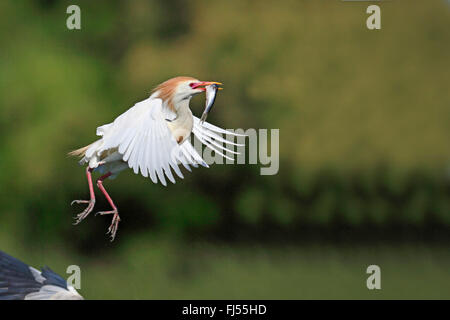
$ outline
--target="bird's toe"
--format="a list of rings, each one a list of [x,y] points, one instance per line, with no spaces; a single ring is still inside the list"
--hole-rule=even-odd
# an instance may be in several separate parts
[[[73,200],[70,205],[72,206],[73,204],[77,204],[88,203],[91,201],[87,200]]]
[[[95,204],[95,199],[91,199],[93,200],[74,200],[77,201],[84,201],[82,202],[76,202],[79,203],[89,203],[86,209],[74,217],[76,220],[74,224],[75,225],[79,224],[82,220],[86,218],[93,209]]]

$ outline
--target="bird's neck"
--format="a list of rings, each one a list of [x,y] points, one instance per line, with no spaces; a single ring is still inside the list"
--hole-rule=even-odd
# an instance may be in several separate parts
[[[174,102],[174,107],[177,112],[179,111],[183,112],[187,111],[188,108],[189,110],[189,104],[191,99],[189,98],[187,99],[185,99],[178,102],[175,104]]]
[[[190,113],[189,102],[190,104],[190,98],[188,99],[186,99],[176,102],[173,103],[173,108],[176,113],[178,117],[182,117]]]
[[[172,134],[178,143],[182,143],[190,134],[192,130],[193,126],[193,116],[189,106],[190,99],[185,99],[173,106],[176,111],[176,118],[168,122],[167,124],[172,133]]]

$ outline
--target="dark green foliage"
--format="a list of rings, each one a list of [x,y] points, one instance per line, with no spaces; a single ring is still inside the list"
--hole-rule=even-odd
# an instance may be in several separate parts
[[[347,228],[364,237],[371,232],[389,232],[395,235],[400,228],[435,233],[446,232],[450,224],[448,170],[450,155],[448,68],[449,34],[448,23],[449,11],[443,2],[433,2],[428,6],[411,3],[407,14],[400,4],[391,4],[382,24],[387,32],[370,32],[364,28],[365,17],[361,7],[332,3],[289,1],[281,7],[276,1],[135,1],[79,1],[82,12],[82,30],[70,31],[65,27],[65,1],[3,1],[0,5],[0,174],[2,209],[0,223],[17,232],[19,240],[74,241],[82,248],[92,237],[100,239],[108,223],[105,217],[91,217],[76,228],[71,225],[72,217],[81,207],[69,207],[70,200],[87,197],[87,188],[82,168],[66,156],[66,152],[93,142],[96,127],[112,120],[136,102],[147,97],[153,86],[174,75],[190,75],[206,80],[219,80],[225,84],[209,120],[227,128],[280,128],[280,172],[274,176],[259,176],[260,165],[215,165],[186,174],[186,179],[165,189],[128,172],[105,184],[122,212],[121,237],[138,231],[171,232],[189,237],[202,236],[229,240],[255,237],[271,241],[331,233]],[[204,101],[201,96],[192,100],[193,113],[200,114]],[[108,204],[99,196],[97,207],[103,210]]]

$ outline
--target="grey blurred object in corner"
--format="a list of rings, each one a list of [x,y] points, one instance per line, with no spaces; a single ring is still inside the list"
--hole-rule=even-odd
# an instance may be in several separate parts
[[[42,268],[42,272],[1,251],[0,252],[0,300],[85,300],[82,296],[60,276],[47,267]]]

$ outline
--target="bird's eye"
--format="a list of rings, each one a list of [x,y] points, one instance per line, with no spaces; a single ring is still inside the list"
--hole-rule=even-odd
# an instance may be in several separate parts
[[[195,88],[195,82],[192,82],[188,85],[193,89]]]

